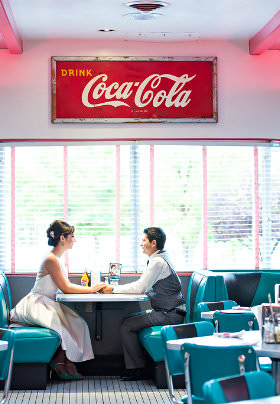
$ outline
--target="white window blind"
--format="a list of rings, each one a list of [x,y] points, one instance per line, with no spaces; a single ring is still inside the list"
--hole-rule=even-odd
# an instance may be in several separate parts
[[[227,269],[227,268],[240,269],[247,269],[254,268],[255,263],[254,258],[253,224],[254,176],[254,147],[239,147],[211,146],[207,148],[207,184],[208,206],[208,268]]]
[[[89,145],[5,147],[0,149],[0,268],[8,272],[36,272],[43,257],[51,248],[47,246],[46,229],[54,219],[64,219],[76,227],[76,244],[66,257],[66,264],[70,272],[78,272],[95,267],[103,272],[107,271],[110,262],[122,262],[124,272],[142,272],[146,259],[139,246],[144,228],[154,225],[162,227],[167,235],[166,247],[178,271],[186,271],[198,268],[221,269],[278,269],[280,260],[280,180],[278,175],[280,167],[280,149],[271,147],[192,145],[116,145]]]
[[[280,184],[280,152],[279,148],[260,148],[259,153],[260,181],[259,187],[260,189],[260,267],[264,269],[270,268],[275,269],[279,269],[280,265]]]
[[[0,266],[1,270],[11,271],[11,182],[12,178],[11,173],[11,151],[12,150],[0,147],[0,152]]]
[[[203,198],[202,179],[202,146],[191,146],[185,147],[181,145],[160,146],[155,146],[155,204],[154,209],[155,223],[165,230],[167,237],[167,241],[166,246],[177,270],[184,271],[202,267],[203,258],[202,239],[202,202]]]
[[[141,272],[146,264],[147,257],[143,255],[140,245],[141,240],[143,236],[143,229],[149,225],[150,195],[150,147],[145,145],[141,146],[120,146],[120,177],[121,181],[120,194],[120,253],[121,261],[124,265],[124,270],[135,272]]]
[[[68,216],[67,221],[75,226],[77,242],[69,255],[69,268],[71,272],[83,271],[83,268],[91,269],[93,265],[103,270],[107,269],[106,264],[115,260],[115,213],[116,193],[115,146],[100,146],[96,147],[88,146],[73,146],[68,148]]]
[[[37,271],[44,254],[48,252],[46,233],[47,228],[52,221],[56,218],[63,218],[64,214],[64,175],[63,147],[15,147],[15,200],[10,202],[15,205],[15,271]]]

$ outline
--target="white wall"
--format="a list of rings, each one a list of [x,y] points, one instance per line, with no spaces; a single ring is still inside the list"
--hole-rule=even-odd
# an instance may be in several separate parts
[[[56,41],[25,41],[23,55],[12,55],[6,50],[0,50],[0,139],[7,139],[108,139],[161,138],[222,139],[226,138],[279,139],[278,123],[280,115],[280,51],[269,51],[260,56],[251,56],[248,52],[248,42],[203,41],[172,43],[152,43],[121,41],[98,41],[58,40]],[[51,69],[50,56],[218,56],[218,123],[139,124],[80,124],[74,123],[51,124]]]

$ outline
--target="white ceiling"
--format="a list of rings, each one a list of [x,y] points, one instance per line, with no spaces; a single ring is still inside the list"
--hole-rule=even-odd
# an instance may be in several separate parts
[[[117,39],[155,41],[185,41],[199,39],[249,40],[280,10],[280,0],[165,0],[170,4],[158,11],[163,15],[155,16],[150,19],[135,19],[131,14],[137,12],[126,5],[129,1],[121,0],[6,0],[1,2],[10,4],[18,31],[23,41],[31,39],[44,40],[56,38],[83,39]],[[110,27],[116,32],[102,33],[97,30]],[[6,48],[3,40],[1,48]],[[0,19],[0,33],[1,31],[1,17]]]

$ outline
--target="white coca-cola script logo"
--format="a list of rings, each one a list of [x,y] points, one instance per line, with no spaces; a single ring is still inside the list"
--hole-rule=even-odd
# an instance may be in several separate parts
[[[135,105],[140,108],[152,103],[153,107],[158,107],[163,103],[168,108],[173,106],[178,107],[186,107],[191,101],[190,95],[192,90],[183,89],[185,84],[193,80],[196,75],[189,77],[187,73],[179,77],[169,74],[153,74],[144,79],[142,83],[138,82],[124,82],[120,85],[117,81],[107,85],[108,76],[105,74],[100,74],[89,81],[85,87],[82,94],[82,103],[87,107],[97,107],[105,105],[110,105],[115,107],[124,106],[130,107],[130,105],[123,101],[118,100],[125,100],[130,97],[136,87],[137,89],[134,98]],[[163,78],[173,81],[173,84],[169,91],[161,90],[156,92]],[[93,103],[102,96],[104,96],[106,100],[112,100],[99,103]],[[93,101],[89,100],[90,96],[92,97]]]

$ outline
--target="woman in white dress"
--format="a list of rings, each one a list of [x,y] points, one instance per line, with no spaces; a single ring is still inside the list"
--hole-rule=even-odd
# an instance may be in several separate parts
[[[80,362],[92,359],[94,357],[87,323],[76,313],[68,307],[54,300],[59,288],[63,293],[94,293],[102,290],[106,285],[101,282],[89,287],[83,287],[69,282],[64,268],[60,261],[65,251],[72,248],[75,241],[74,232],[75,228],[60,220],[56,220],[50,226],[47,231],[48,243],[53,248],[46,258],[43,260],[33,288],[30,293],[21,300],[10,313],[10,320],[13,325],[25,325],[46,327],[54,330],[61,336],[61,344],[60,348],[55,355],[50,365],[60,379],[67,380],[81,378],[73,362]]]

